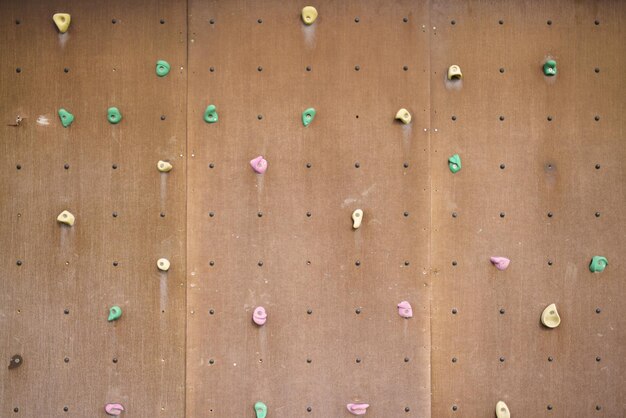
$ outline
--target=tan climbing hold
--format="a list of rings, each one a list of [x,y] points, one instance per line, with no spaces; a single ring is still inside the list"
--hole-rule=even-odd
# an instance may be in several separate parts
[[[448,79],[450,80],[461,79],[462,77],[462,73],[460,67],[457,65],[451,65],[448,70]]]
[[[55,23],[58,29],[61,33],[65,33],[68,29],[70,24],[71,18],[70,14],[66,13],[57,13],[53,15],[53,20]]]
[[[353,222],[353,229],[358,229],[361,225],[362,220],[363,216],[363,212],[361,209],[357,209],[353,212],[352,216]]]
[[[157,266],[159,270],[164,271],[168,271],[170,267],[170,262],[169,260],[165,258],[162,258],[157,261]]]
[[[65,210],[59,214],[57,218],[57,221],[64,224],[71,226],[73,226],[75,222],[75,218],[73,214],[66,210]]]
[[[411,115],[406,109],[402,108],[396,114],[395,119],[397,119],[401,121],[405,124],[409,124],[411,121]]]
[[[558,327],[561,321],[560,317],[555,304],[551,304],[545,308],[541,316],[541,321],[545,326],[550,328],[554,328]]]
[[[158,170],[161,172],[168,172],[172,170],[173,166],[168,162],[160,160],[157,165]]]
[[[497,418],[510,418],[511,416],[509,409],[505,402],[501,401],[498,401],[496,405],[496,414]]]
[[[302,9],[302,19],[305,24],[310,25],[315,21],[318,15],[318,13],[315,7],[311,6],[307,6]]]

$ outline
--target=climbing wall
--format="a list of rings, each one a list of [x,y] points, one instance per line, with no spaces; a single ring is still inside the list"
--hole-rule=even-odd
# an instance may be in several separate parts
[[[0,417],[100,417],[106,403],[121,403],[130,417],[184,417],[185,327],[185,271],[186,43],[186,8],[183,2],[146,1],[109,1],[94,7],[90,2],[66,1],[59,5],[43,1],[2,1],[0,31],[0,139],[2,170],[0,177],[0,327]],[[70,29],[61,35],[50,17],[58,11],[72,14]],[[173,68],[164,79],[155,75],[156,60],[165,58]],[[70,127],[64,128],[56,111],[63,107],[76,117]],[[118,125],[107,122],[107,108],[116,106],[124,117]],[[73,227],[56,222],[56,218],[65,209],[77,218]],[[159,159],[172,162],[174,169],[165,175],[156,170]],[[119,320],[108,323],[109,308],[116,305],[124,312]],[[172,262],[168,273],[159,273],[156,262],[163,256]],[[23,357],[19,367],[7,369],[12,355]]]
[[[433,0],[431,20],[432,175],[432,417],[492,417],[497,400],[505,401],[513,417],[626,417],[624,400],[626,323],[621,306],[626,290],[622,257],[625,249],[624,183],[626,179],[623,112],[626,86],[622,72],[626,59],[623,43],[626,20],[626,3],[615,1],[490,2]],[[554,302],[562,319],[559,328],[548,329],[539,322],[543,309]],[[603,273],[590,273],[589,262],[594,255],[605,256],[610,263]],[[446,82],[446,71],[451,64],[460,65],[463,75],[462,84]],[[447,167],[448,156],[459,153],[463,169],[453,175]],[[511,261],[507,270],[499,271],[490,264],[490,256],[508,257]],[[545,76],[542,67],[548,58],[557,61],[557,76]]]
[[[429,41],[427,4],[408,1],[370,5],[357,1],[316,1],[319,18],[309,27],[299,17],[303,4],[291,1],[194,1],[189,2],[188,215],[187,417],[254,417],[254,404],[259,400],[267,405],[269,417],[348,417],[347,403],[369,403],[368,417],[428,416],[430,410],[429,245],[430,200],[429,145]],[[261,155],[269,162],[265,174],[255,174],[248,161]],[[413,123],[406,126],[393,118],[401,107],[413,113]],[[397,303],[406,300],[413,306],[413,319],[399,317]],[[253,309],[264,306],[268,321],[261,327],[252,322]],[[205,123],[202,115],[209,104],[217,106],[218,123]],[[309,126],[303,127],[301,113],[312,106],[317,114]],[[356,208],[364,211],[362,226],[354,231],[351,217]]]
[[[583,1],[323,0],[312,2],[320,16],[309,26],[301,20],[302,3],[291,0],[181,0],[85,1],[8,0],[0,3],[0,217],[0,417],[98,417],[119,412],[128,417],[255,417],[255,404],[262,403],[269,417],[350,417],[347,404],[368,404],[367,417],[492,417],[497,401],[505,401],[513,417],[626,417],[626,321],[619,305],[626,295],[621,256],[626,249],[624,113],[626,51],[623,46],[626,4],[618,0]],[[562,322],[554,329],[541,324],[542,311],[552,303]],[[60,34],[51,17],[61,11],[72,15],[69,31]],[[591,273],[590,262],[595,255],[609,259],[605,271]],[[64,209],[76,217],[73,227],[56,221]],[[413,116],[409,125],[393,118],[402,107]],[[458,65],[463,78],[448,80],[451,65]],[[106,120],[111,106],[120,110],[122,120]],[[396,307],[404,300],[412,305],[412,318]],[[554,60],[557,74],[545,76],[543,66]],[[492,264],[491,256],[510,259],[509,266]],[[312,107],[316,115],[304,125],[303,112]],[[362,209],[361,227],[354,229],[353,215]],[[264,323],[253,317],[260,307],[268,314]],[[268,161],[264,173],[251,159]],[[115,306],[123,312],[119,318],[109,316]]]

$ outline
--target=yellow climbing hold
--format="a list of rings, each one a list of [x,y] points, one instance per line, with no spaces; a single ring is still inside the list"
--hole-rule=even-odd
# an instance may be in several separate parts
[[[302,19],[305,24],[310,25],[315,21],[318,15],[318,13],[315,7],[311,6],[307,6],[302,9]]]
[[[170,267],[170,261],[164,258],[162,258],[157,261],[157,266],[159,270],[164,271],[168,271]]]
[[[58,29],[61,33],[65,33],[68,29],[70,24],[71,18],[70,14],[66,13],[57,13],[53,15],[53,20],[55,23]]]
[[[173,166],[168,162],[160,160],[157,165],[158,170],[161,172],[168,172],[172,170]]]
[[[498,401],[496,405],[496,414],[497,418],[511,418],[511,415],[508,407],[505,402],[501,401]]]
[[[462,73],[460,67],[457,65],[451,65],[448,70],[448,74],[447,76],[449,80],[461,79],[462,77]]]
[[[409,124],[411,121],[411,115],[406,109],[402,108],[396,114],[395,119],[397,119],[401,121],[405,124]]]
[[[541,321],[546,327],[551,328],[557,328],[560,324],[561,320],[559,315],[555,304],[551,304],[545,308],[541,316]]]
[[[361,209],[357,209],[353,212],[352,216],[353,222],[353,229],[358,229],[361,225],[363,216],[363,212]]]
[[[71,226],[73,226],[75,222],[75,218],[73,214],[66,210],[65,210],[59,214],[57,218],[57,221],[64,224]]]

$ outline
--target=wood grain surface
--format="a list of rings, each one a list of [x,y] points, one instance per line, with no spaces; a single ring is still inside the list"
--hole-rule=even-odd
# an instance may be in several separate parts
[[[586,1],[318,0],[318,21],[306,27],[299,17],[304,4],[293,1],[197,0],[76,1],[10,0],[0,3],[0,306],[0,417],[105,417],[104,404],[119,401],[128,417],[252,418],[257,400],[268,405],[268,418],[349,417],[346,403],[369,402],[368,417],[493,417],[497,400],[505,400],[513,417],[626,417],[626,320],[622,313],[625,234],[624,95],[626,3],[616,0]],[[541,311],[555,302],[563,323],[551,331],[540,324]],[[60,35],[50,17],[58,11],[73,15],[69,31]],[[601,274],[588,271],[593,255],[607,256],[610,265]],[[261,154],[270,162],[266,174],[254,174],[248,162]],[[58,224],[55,217],[65,208],[77,216],[73,228]],[[413,305],[413,319],[401,319],[395,306],[405,299]],[[269,318],[262,328],[251,321],[256,306],[265,306]],[[63,107],[77,117],[71,127],[63,128],[56,113]],[[511,258],[510,268],[500,272],[488,261],[492,255]],[[463,81],[450,83],[445,74],[452,63],[462,67]],[[558,76],[544,77],[541,66],[548,58],[557,60]],[[204,123],[203,112],[209,104],[217,105],[218,124]],[[162,58],[172,65],[168,77],[156,77],[154,64]],[[118,106],[124,118],[113,126],[105,118],[109,106]],[[406,126],[392,118],[401,107],[410,110],[413,122]],[[446,161],[457,152],[462,158],[462,170],[452,175]],[[304,128],[300,114],[311,106],[318,111],[313,122]],[[117,304],[124,310],[118,322],[107,322],[108,309]],[[353,231],[351,216],[357,207],[364,211],[362,227]],[[167,274],[155,268],[161,256],[173,263]],[[6,368],[15,353],[25,358],[20,368]],[[158,160],[172,162],[172,172],[158,173]]]

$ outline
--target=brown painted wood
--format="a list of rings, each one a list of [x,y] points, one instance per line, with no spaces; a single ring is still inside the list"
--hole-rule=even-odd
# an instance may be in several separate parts
[[[360,401],[372,404],[367,416],[428,416],[430,407],[429,362],[430,351],[428,266],[429,244],[429,173],[428,34],[420,29],[428,20],[428,6],[405,1],[371,7],[361,2],[316,2],[320,18],[309,28],[300,21],[301,4],[294,2],[194,2],[190,2],[190,82],[189,114],[188,255],[188,301],[187,414],[192,417],[254,417],[254,402],[265,401],[272,417],[310,416],[314,417],[349,416],[346,403]],[[247,162],[261,153],[270,163],[265,175],[255,175]],[[258,304],[266,307],[269,321],[261,329],[251,322],[252,311]],[[416,317],[406,321],[398,316],[396,305],[406,299],[412,303]],[[413,124],[406,128],[392,118],[402,106],[413,112]],[[201,118],[208,103],[218,106],[219,123],[208,125]],[[302,127],[301,112],[310,106],[318,110],[314,121],[308,128]],[[357,207],[364,209],[364,226],[353,232],[351,214]]]
[[[97,7],[82,1],[65,2],[63,9],[42,0],[2,3],[0,82],[1,147],[0,203],[2,248],[0,252],[0,314],[2,364],[0,368],[0,417],[103,417],[106,402],[120,402],[127,408],[126,417],[184,416],[185,229],[186,81],[186,62],[186,7],[166,1],[106,2]],[[68,33],[60,36],[51,18],[56,11],[68,11],[73,17]],[[56,216],[66,208],[76,215],[76,224],[71,229],[57,225]],[[162,57],[172,64],[172,73],[162,80],[155,76],[155,62]],[[118,106],[125,119],[118,125],[110,125],[105,118],[108,106]],[[70,128],[62,128],[56,112],[63,106],[77,117]],[[115,323],[107,323],[108,308],[115,303],[123,308],[123,317]],[[171,159],[176,169],[164,176],[155,169],[158,159]],[[156,259],[167,256],[173,264],[167,275],[157,273]],[[19,369],[7,370],[8,360],[15,352],[23,355],[24,363]],[[25,119],[21,127],[7,126],[19,113]],[[48,119],[48,126],[36,123],[40,115]]]
[[[624,244],[624,148],[623,143],[624,79],[619,75],[624,64],[623,28],[626,9],[623,2],[457,2],[436,0],[432,4],[431,75],[433,144],[432,152],[433,198],[433,288],[432,323],[433,417],[465,417],[492,416],[497,400],[505,400],[514,417],[615,417],[626,415],[623,399],[625,323],[619,307],[626,288],[620,277]],[[538,322],[544,307],[555,302],[563,320],[559,329],[547,330]],[[443,74],[451,63],[460,65],[464,74],[462,90],[446,90]],[[602,274],[590,274],[588,265],[592,255],[606,255],[610,266]],[[558,75],[551,79],[544,77],[541,64],[551,54],[558,61]],[[507,256],[512,260],[509,269],[500,273],[488,262],[491,255]],[[447,170],[447,156],[459,152],[464,168],[454,176]]]
[[[620,417],[626,415],[624,403],[626,324],[619,305],[626,293],[621,256],[625,247],[623,117],[625,3],[618,1],[344,1],[319,0],[317,23],[306,28],[300,20],[300,2],[114,0],[101,3],[8,0],[0,4],[0,217],[0,359],[0,417],[104,416],[104,403],[123,402],[128,417],[254,417],[253,403],[264,400],[272,417],[348,417],[347,402],[370,402],[369,417],[493,417],[496,401],[505,399],[514,417]],[[547,330],[538,322],[542,309],[555,301],[563,321],[559,329]],[[50,17],[57,11],[69,11],[73,19],[68,35],[59,35]],[[450,64],[459,64],[465,74],[460,90],[444,81]],[[266,175],[254,175],[247,162],[261,153],[270,161]],[[549,55],[558,60],[559,76],[546,80],[540,66]],[[601,275],[588,272],[592,255],[606,255],[610,265]],[[54,218],[65,208],[78,216],[74,228],[59,227]],[[124,113],[123,123],[112,127],[105,119],[106,108],[115,105]],[[76,114],[74,125],[64,130],[55,113],[62,106]],[[257,305],[268,308],[268,323],[260,329],[250,319]],[[219,123],[207,125],[201,117],[209,102],[218,106]],[[153,74],[156,59],[168,59],[173,69],[166,79]],[[511,258],[511,268],[500,273],[488,261],[493,254]],[[392,118],[401,106],[410,109],[414,122],[407,128]],[[407,321],[397,316],[396,303],[410,300],[415,316]],[[447,157],[459,152],[464,168],[454,176],[447,168]],[[301,126],[301,111],[315,106],[318,115],[308,128]],[[365,210],[364,225],[354,232],[350,217],[356,207]],[[112,303],[125,309],[117,323],[105,321]],[[158,159],[173,161],[174,171],[164,175],[155,170]],[[160,256],[173,261],[167,275],[155,269]],[[8,370],[9,359],[19,352],[24,365]],[[18,114],[25,118],[19,127],[9,126]]]

